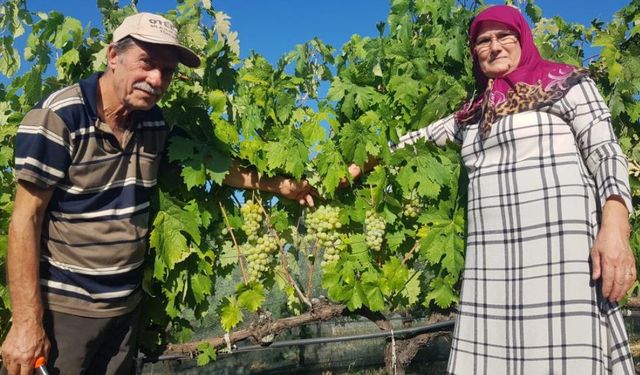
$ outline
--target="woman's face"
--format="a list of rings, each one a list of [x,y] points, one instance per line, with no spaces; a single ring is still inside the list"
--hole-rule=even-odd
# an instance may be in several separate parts
[[[519,42],[517,33],[507,26],[501,23],[493,21],[485,21],[480,24],[479,30],[475,41],[472,41],[474,50],[480,69],[485,76],[489,78],[501,77],[510,73],[518,67],[521,55],[521,47]]]

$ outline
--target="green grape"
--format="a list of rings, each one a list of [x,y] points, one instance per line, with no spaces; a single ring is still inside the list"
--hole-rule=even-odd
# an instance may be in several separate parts
[[[278,252],[279,246],[277,239],[269,234],[264,234],[260,237],[258,237],[254,244],[248,242],[242,245],[241,249],[246,258],[248,265],[248,272],[250,281],[257,281],[274,266],[275,256]]]
[[[245,257],[248,267],[248,275],[250,281],[259,281],[267,272],[273,268],[275,261],[275,256],[278,252],[279,246],[278,240],[268,232],[260,236],[260,231],[262,227],[263,215],[263,211],[260,205],[252,201],[247,201],[240,209],[244,221],[241,229],[247,234],[247,242],[240,246],[241,250]]]
[[[403,215],[409,218],[415,218],[418,216],[420,207],[420,203],[419,199],[414,197],[406,201],[403,208]]]
[[[342,224],[339,220],[340,209],[338,207],[326,206],[320,206],[314,211],[308,214],[306,218],[306,225],[308,229],[308,235],[310,239],[316,242],[316,246],[324,249],[323,259],[320,266],[323,268],[328,264],[338,261],[340,257],[339,252],[342,247],[342,242],[338,230],[342,228]]]
[[[385,231],[385,227],[386,225],[383,219],[373,210],[366,211],[365,225],[365,229],[366,241],[369,248],[375,251],[380,251],[382,247],[383,238]]]
[[[242,227],[242,229],[245,233],[249,242],[255,242],[258,238],[258,234],[263,220],[262,209],[259,204],[249,201],[242,205],[240,209],[244,221]]]

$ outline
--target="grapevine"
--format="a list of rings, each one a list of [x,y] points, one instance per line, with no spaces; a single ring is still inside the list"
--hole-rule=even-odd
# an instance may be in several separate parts
[[[445,309],[455,304],[464,255],[464,193],[459,192],[460,163],[456,146],[442,150],[420,142],[390,154],[387,142],[451,113],[473,93],[474,81],[467,41],[467,26],[479,2],[425,1],[393,1],[387,22],[379,24],[380,35],[368,39],[355,35],[337,50],[316,38],[295,47],[275,65],[256,52],[241,60],[237,34],[227,16],[208,1],[182,0],[165,14],[179,25],[179,34],[203,59],[202,69],[180,68],[160,104],[167,122],[183,135],[170,137],[158,181],[159,200],[151,234],[144,289],[150,297],[142,312],[148,312],[142,347],[147,353],[177,338],[168,335],[194,328],[183,312],[191,312],[194,322],[211,315],[228,332],[247,322],[245,313],[265,309],[274,292],[285,292],[290,313],[305,315],[316,307],[310,302],[323,294],[331,304],[341,304],[350,312],[366,308],[378,312],[402,310],[427,311],[434,305]],[[98,1],[103,23],[98,28],[59,13],[28,9],[25,0],[0,1],[0,28],[4,42],[0,44],[0,71],[11,83],[0,85],[0,336],[6,333],[10,319],[5,273],[8,226],[16,184],[13,169],[13,147],[18,125],[28,110],[46,95],[106,67],[104,50],[114,29],[126,15],[136,11],[135,2],[121,8],[116,1]],[[586,66],[610,106],[613,123],[629,162],[636,212],[640,193],[640,142],[638,100],[640,35],[636,29],[640,6],[631,1],[607,22],[585,26],[563,21],[560,17],[541,19],[541,10],[528,1],[526,11],[535,25],[535,38],[545,58]],[[298,180],[308,175],[328,203],[305,215],[306,234],[297,232],[303,209],[283,199],[269,205],[268,213],[257,203],[272,197],[258,193],[243,205],[237,203],[238,191],[221,186],[233,158],[264,176],[286,175]],[[363,166],[371,155],[380,161],[379,167],[340,190],[351,162]],[[239,275],[243,280],[234,290],[223,289],[220,281]],[[601,47],[601,55],[587,61],[583,52],[588,44]],[[18,32],[28,34],[26,49],[19,51]],[[635,232],[640,232],[637,214],[631,221]],[[322,268],[319,278],[310,277],[316,268]],[[637,238],[631,245],[640,254]],[[327,94],[317,88],[330,86]],[[274,283],[260,283],[273,276]]]

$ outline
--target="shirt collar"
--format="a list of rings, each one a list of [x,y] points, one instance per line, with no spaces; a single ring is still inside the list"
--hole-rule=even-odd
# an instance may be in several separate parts
[[[79,85],[81,90],[86,107],[89,113],[90,118],[95,121],[97,118],[97,107],[98,85],[98,81],[103,72],[99,72],[93,74],[87,78],[79,81]]]

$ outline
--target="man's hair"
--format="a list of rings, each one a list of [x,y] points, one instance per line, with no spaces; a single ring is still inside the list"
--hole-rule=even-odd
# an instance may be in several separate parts
[[[135,41],[133,37],[129,36],[126,37],[118,41],[113,43],[113,47],[117,55],[120,55],[127,51],[130,48],[135,45]]]

